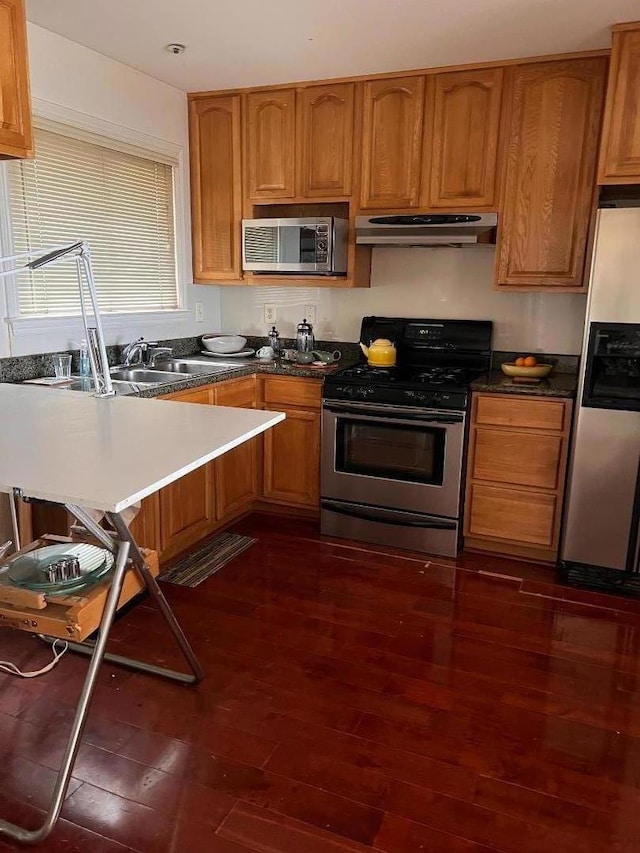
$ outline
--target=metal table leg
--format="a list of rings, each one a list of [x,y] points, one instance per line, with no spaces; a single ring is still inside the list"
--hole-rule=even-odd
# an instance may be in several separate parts
[[[82,507],[66,505],[70,513],[107,548],[116,555],[114,571],[97,638],[96,643],[81,643],[69,642],[69,649],[91,656],[90,664],[80,696],[72,727],[45,820],[38,830],[27,830],[15,824],[0,819],[0,837],[5,836],[26,844],[35,844],[45,839],[53,829],[60,813],[75,762],[100,667],[103,659],[139,671],[161,676],[186,684],[195,684],[202,679],[203,671],[192,649],[126,524],[119,514],[109,514],[109,518],[117,533],[118,539],[113,537],[96,523]],[[106,653],[106,646],[122,590],[128,561],[130,557],[136,569],[167,623],[191,669],[191,673],[183,673],[122,656]]]
[[[144,556],[120,514],[108,513],[108,517],[115,529],[120,541],[128,542],[130,546],[130,555],[133,563],[150,595],[158,607],[186,660],[192,673],[187,674],[126,657],[107,653],[104,659],[108,661],[134,670],[157,675],[186,684],[196,684],[203,678],[202,669],[188,641],[156,580],[145,561]],[[107,547],[113,549],[115,541],[83,508],[68,505],[67,508],[85,528]],[[69,649],[84,654],[92,654],[93,644],[69,642]]]
[[[104,655],[109,633],[122,589],[130,546],[130,542],[121,542],[118,551],[111,585],[105,606],[98,637],[92,655],[89,667],[80,696],[75,716],[46,817],[41,827],[36,830],[28,830],[7,821],[0,820],[0,836],[7,836],[22,843],[35,844],[45,839],[51,832],[59,816],[75,762],[98,674]]]

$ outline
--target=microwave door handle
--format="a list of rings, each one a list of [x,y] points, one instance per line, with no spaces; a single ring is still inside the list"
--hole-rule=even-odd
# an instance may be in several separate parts
[[[323,500],[321,504],[322,508],[342,515],[367,521],[372,521],[389,525],[427,529],[455,530],[457,526],[456,522],[432,517],[416,518],[411,514],[399,511],[380,509],[371,509],[342,504],[328,500]]]

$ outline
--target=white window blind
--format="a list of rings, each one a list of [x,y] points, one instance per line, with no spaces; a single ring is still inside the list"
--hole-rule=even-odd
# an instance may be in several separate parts
[[[126,312],[178,309],[175,244],[173,166],[46,130],[36,130],[36,159],[14,162],[8,166],[11,233],[14,253],[56,246],[80,239],[90,244],[100,307],[102,312]],[[18,307],[20,316],[65,315],[80,313],[75,263],[69,259],[34,272],[24,272],[16,277]]]

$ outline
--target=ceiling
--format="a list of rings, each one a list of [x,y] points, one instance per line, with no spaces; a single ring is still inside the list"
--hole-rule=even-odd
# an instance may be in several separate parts
[[[27,15],[32,22],[129,65],[185,91],[194,91],[342,76],[609,47],[609,26],[616,22],[640,19],[640,0],[455,0],[262,0],[108,0],[27,0]],[[174,56],[164,49],[171,42],[184,43],[188,48],[182,56]]]

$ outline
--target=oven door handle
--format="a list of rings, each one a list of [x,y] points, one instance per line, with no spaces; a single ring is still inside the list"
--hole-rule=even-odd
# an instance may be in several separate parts
[[[414,514],[382,508],[372,509],[357,507],[352,504],[348,505],[324,499],[321,502],[321,508],[349,517],[367,521],[372,521],[390,525],[428,529],[453,530],[457,528],[456,522],[432,517],[415,518]]]
[[[334,406],[325,404],[323,409],[334,414],[341,415],[347,414],[357,416],[362,419],[384,421],[409,421],[439,425],[456,425],[464,422],[464,414],[439,415],[414,412],[397,409],[390,411],[375,410],[367,411],[355,407],[343,406]]]

